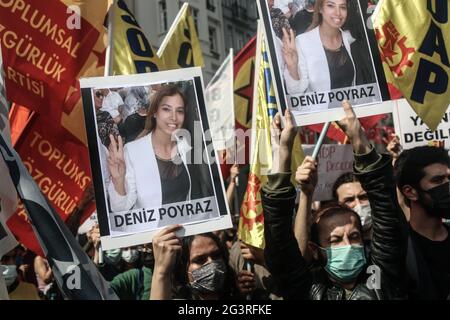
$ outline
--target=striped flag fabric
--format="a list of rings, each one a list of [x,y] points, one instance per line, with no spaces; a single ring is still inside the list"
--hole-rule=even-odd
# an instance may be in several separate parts
[[[2,256],[14,248],[18,243],[7,226],[6,223],[8,219],[15,211],[17,207],[17,195],[11,179],[3,178],[0,183],[0,257]],[[2,58],[0,53],[0,131],[6,139],[10,142],[10,128],[8,119],[9,105],[6,99],[3,76]],[[4,161],[0,159],[0,172],[6,172],[7,169]]]
[[[6,165],[12,181],[23,204],[30,220],[34,231],[52,269],[55,280],[66,299],[73,300],[119,300],[116,295],[104,279],[95,265],[83,250],[59,216],[46,200],[35,182],[27,170],[18,154],[1,134],[0,139],[0,152]]]

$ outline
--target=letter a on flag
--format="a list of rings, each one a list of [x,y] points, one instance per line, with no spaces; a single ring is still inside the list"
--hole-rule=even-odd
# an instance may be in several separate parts
[[[166,70],[194,67],[203,67],[204,63],[201,46],[194,20],[188,3],[186,2],[181,9],[171,27],[158,52],[158,56],[162,59]]]
[[[450,41],[449,0],[432,0],[422,1],[400,0],[385,0],[380,2],[374,16],[374,26],[387,79],[392,81],[391,85],[398,89],[408,101],[418,115],[432,131],[436,129],[449,105],[450,99],[449,77],[450,73]]]

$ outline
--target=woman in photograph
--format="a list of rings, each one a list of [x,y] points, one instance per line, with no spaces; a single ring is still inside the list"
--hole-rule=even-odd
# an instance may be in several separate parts
[[[121,136],[118,140],[112,139],[108,160],[108,165],[111,176],[111,181],[108,187],[109,196],[111,208],[113,212],[127,211],[133,208],[142,208],[159,207],[166,204],[187,201],[194,198],[198,198],[198,194],[209,196],[213,195],[211,184],[203,182],[203,186],[192,182],[193,170],[192,166],[187,164],[187,154],[191,147],[187,142],[173,134],[185,126],[187,100],[182,91],[176,85],[164,85],[153,98],[146,120],[146,130],[150,133],[124,146]]]
[[[316,0],[312,23],[307,32],[295,37],[294,31],[283,30],[283,57],[285,65],[284,75],[286,82],[286,89],[289,94],[312,92],[325,92],[335,89],[355,86],[356,80],[356,67],[351,52],[351,44],[355,41],[350,32],[341,30],[348,18],[348,0]]]

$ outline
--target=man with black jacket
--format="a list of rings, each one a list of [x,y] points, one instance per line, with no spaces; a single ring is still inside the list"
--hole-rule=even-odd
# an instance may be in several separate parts
[[[429,146],[421,146],[402,152],[395,164],[395,174],[397,185],[405,199],[405,203],[410,209],[408,248],[406,261],[410,280],[409,293],[411,299],[450,299],[450,244],[449,227],[443,223],[443,218],[450,219],[450,157],[446,149]]]
[[[379,155],[370,144],[360,124],[348,102],[343,102],[346,118],[339,123],[353,145],[355,156],[354,172],[367,192],[372,209],[373,231],[371,254],[369,260],[364,256],[361,223],[357,214],[345,206],[339,206],[322,211],[312,229],[312,239],[316,242],[310,247],[315,249],[319,267],[314,270],[309,266],[303,256],[292,230],[292,215],[296,195],[294,186],[290,182],[290,151],[296,132],[290,112],[286,111],[286,128],[281,132],[280,149],[280,173],[270,176],[268,184],[263,188],[262,197],[265,219],[266,264],[285,299],[347,300],[404,299],[404,281],[407,238],[406,222],[403,214],[398,206],[395,187],[393,180],[391,161],[389,155]],[[305,188],[308,179],[299,178],[303,194],[300,199],[304,201],[313,194]],[[366,267],[375,274],[367,280]],[[302,168],[314,171],[314,165]],[[296,177],[301,176],[303,170],[299,170]]]

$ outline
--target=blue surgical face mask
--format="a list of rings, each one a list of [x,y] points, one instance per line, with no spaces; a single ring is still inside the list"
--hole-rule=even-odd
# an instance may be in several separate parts
[[[321,248],[321,249],[326,251],[327,257],[327,262],[325,269],[333,278],[340,282],[345,283],[350,281],[356,279],[363,269],[366,264],[366,260],[363,245],[348,245],[348,246]]]

